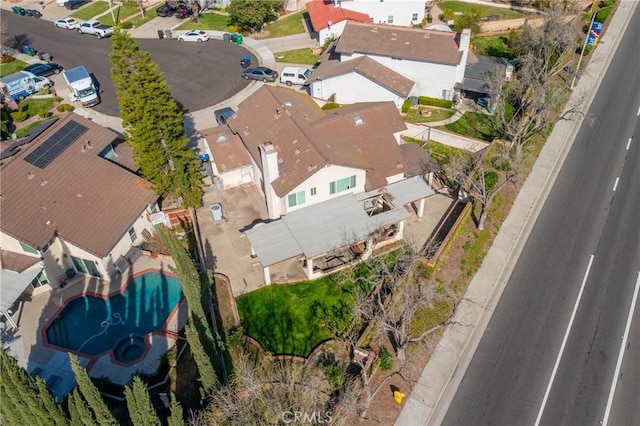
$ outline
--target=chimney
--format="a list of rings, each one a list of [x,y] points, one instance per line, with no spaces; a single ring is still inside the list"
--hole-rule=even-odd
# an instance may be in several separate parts
[[[456,82],[461,83],[463,80],[467,62],[469,49],[470,45],[470,38],[471,36],[470,29],[466,28],[461,32],[459,39],[459,47],[458,51],[462,52],[461,63],[457,66],[456,75]]]
[[[280,217],[279,198],[271,185],[279,176],[278,157],[277,151],[271,142],[265,142],[259,146],[261,156],[262,168],[263,182],[269,217],[269,219],[276,219]]]

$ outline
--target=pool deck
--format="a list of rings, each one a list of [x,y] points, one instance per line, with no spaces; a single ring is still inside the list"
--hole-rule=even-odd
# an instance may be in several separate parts
[[[64,288],[54,287],[33,294],[30,300],[23,302],[13,318],[19,326],[13,337],[13,352],[19,352],[21,348],[24,353],[14,355],[24,359],[25,366],[31,374],[36,374],[43,378],[58,396],[64,394],[75,385],[66,351],[59,350],[46,344],[43,339],[44,329],[53,317],[68,300],[87,293],[106,295],[118,292],[133,276],[150,270],[169,273],[173,264],[170,260],[140,256],[121,277],[111,281],[104,281],[94,277],[79,275],[69,281]],[[165,326],[168,333],[160,332],[147,336],[148,350],[140,362],[125,366],[113,360],[110,352],[94,357],[79,357],[80,361],[88,370],[91,377],[104,377],[115,383],[126,384],[134,373],[152,374],[156,372],[160,364],[160,357],[176,343],[176,334],[187,322],[187,308],[184,298],[177,310],[177,314],[172,315]]]

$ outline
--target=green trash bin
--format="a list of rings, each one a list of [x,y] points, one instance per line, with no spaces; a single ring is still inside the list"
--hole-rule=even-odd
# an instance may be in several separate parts
[[[239,46],[240,45],[243,43],[243,38],[241,34],[236,34],[236,42]]]

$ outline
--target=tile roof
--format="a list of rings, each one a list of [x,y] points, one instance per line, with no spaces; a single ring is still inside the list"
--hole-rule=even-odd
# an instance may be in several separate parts
[[[355,72],[372,81],[399,96],[408,97],[415,83],[415,82],[407,78],[374,60],[366,56],[362,56],[356,59],[340,62],[337,55],[331,54],[333,48],[327,50],[319,60],[320,64],[314,71],[311,78],[317,80],[321,76],[326,79],[340,76]]]
[[[377,55],[418,61],[458,65],[463,57],[456,40],[456,33],[449,33],[438,31],[382,25],[348,22],[336,46],[335,52],[349,54],[356,53]]]
[[[242,140],[256,164],[262,165],[259,146],[266,141],[272,142],[278,154],[279,176],[272,184],[278,196],[283,197],[321,168],[329,164],[346,166],[368,170],[367,177],[367,190],[386,185],[385,177],[404,172],[406,167],[393,134],[406,128],[393,102],[362,103],[324,111],[306,94],[290,89],[265,85],[240,104],[239,111],[228,122],[229,126]]]
[[[21,273],[30,267],[41,261],[40,257],[35,257],[17,253],[4,250],[0,250],[0,269],[5,270],[14,271],[18,273]]]
[[[200,132],[205,139],[213,156],[213,160],[216,164],[218,169],[222,174],[251,164],[250,158],[238,135],[233,134],[228,126],[219,126],[212,128],[206,129]]]
[[[57,235],[65,241],[99,257],[105,257],[149,204],[158,200],[145,181],[122,167],[97,155],[118,137],[115,133],[71,112],[43,133],[2,167],[2,179],[0,183],[0,208],[2,212],[1,231],[35,248],[41,248]],[[23,159],[32,151],[71,119],[86,127],[87,131],[44,168],[36,167]]]
[[[430,172],[437,172],[442,169],[439,163],[434,160],[424,149],[415,143],[405,143],[400,145],[401,152],[406,161],[408,170],[406,177],[423,175]]]
[[[344,20],[348,20],[360,22],[371,22],[371,18],[367,14],[346,9],[339,7],[335,7],[333,1],[329,0],[315,0],[307,3],[307,9],[312,26],[315,31],[319,31],[328,27],[329,22],[335,24]]]

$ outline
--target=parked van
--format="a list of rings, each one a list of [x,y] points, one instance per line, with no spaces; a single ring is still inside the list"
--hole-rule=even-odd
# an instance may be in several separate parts
[[[281,72],[280,82],[290,86],[294,84],[299,85],[303,85],[312,72],[310,69],[306,68],[291,67],[287,67]]]

